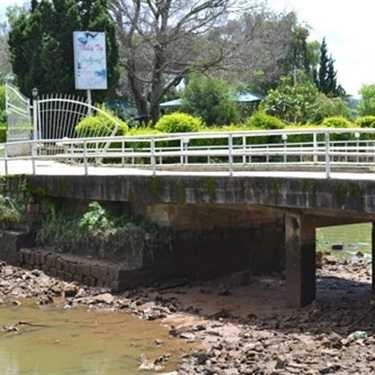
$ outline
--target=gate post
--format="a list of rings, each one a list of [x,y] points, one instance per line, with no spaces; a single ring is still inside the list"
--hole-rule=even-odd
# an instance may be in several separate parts
[[[38,90],[37,88],[33,88],[32,92],[33,100],[32,106],[33,110],[33,139],[35,142],[38,138],[37,136],[38,130],[38,112],[39,108],[38,103]]]
[[[33,174],[35,174],[35,156],[37,156],[37,150],[38,130],[38,113],[39,109],[38,96],[38,90],[37,88],[33,88],[32,92],[33,100],[32,104],[33,114],[33,136],[31,154],[32,154],[32,158]]]

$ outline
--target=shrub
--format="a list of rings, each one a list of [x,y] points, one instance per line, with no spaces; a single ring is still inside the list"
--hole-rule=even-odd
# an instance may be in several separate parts
[[[375,115],[375,84],[372,84],[368,85],[363,85],[360,91],[361,99],[358,104],[358,112],[360,116],[362,116]]]
[[[101,109],[106,113],[98,112],[94,115],[86,117],[79,122],[76,127],[75,130],[80,137],[96,137],[107,136],[111,136],[117,122],[119,125],[118,129],[115,135],[119,136],[127,134],[128,128],[126,123],[112,114],[111,112],[103,108]]]
[[[9,197],[1,195],[0,196],[0,220],[1,224],[6,226],[18,223],[21,221],[22,217],[22,213],[20,207],[18,207],[17,202],[13,199]]]
[[[277,129],[281,129],[285,128],[286,124],[283,121],[276,117],[272,116],[260,111],[258,111],[251,116],[247,123],[247,127],[249,127],[255,129],[270,129],[268,130]]]
[[[202,129],[203,123],[201,119],[190,115],[185,113],[176,112],[162,116],[156,124],[155,129],[161,132],[166,133],[194,132],[196,132]]]
[[[356,124],[361,127],[366,128],[374,128],[375,126],[375,116],[368,115],[370,116],[364,116],[360,117],[356,120]]]
[[[79,226],[84,230],[92,234],[97,234],[103,232],[111,231],[114,227],[114,223],[108,215],[105,209],[97,202],[93,202],[89,204],[87,212],[83,216],[80,221]]]
[[[266,113],[277,117],[288,123],[305,123],[310,119],[315,110],[318,91],[315,84],[305,75],[301,73],[295,79],[292,77],[281,77],[280,83],[278,87],[269,91],[267,96],[262,103],[263,108]]]
[[[217,125],[222,125],[238,121],[240,116],[238,107],[233,100],[233,93],[231,89],[224,81],[205,77],[194,73],[190,78],[189,82],[183,93],[183,108],[189,113],[201,117],[208,126]]]
[[[326,118],[329,117],[338,116],[346,118],[350,118],[350,113],[349,108],[347,104],[343,99],[339,97],[333,98],[327,97],[325,94],[321,93],[317,97],[315,103],[311,116],[309,119],[312,123],[319,124]]]
[[[353,125],[350,121],[343,117],[339,116],[334,116],[336,117],[328,117],[322,122],[322,126],[324,127],[343,128],[349,128],[353,127]]]

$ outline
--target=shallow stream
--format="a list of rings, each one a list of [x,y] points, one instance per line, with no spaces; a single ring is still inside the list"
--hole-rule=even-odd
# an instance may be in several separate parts
[[[24,305],[17,307],[0,307],[0,327],[11,326],[21,322],[17,326],[19,332],[0,332],[0,375],[75,375],[79,374],[96,375],[127,375],[148,373],[152,375],[155,371],[144,372],[138,369],[140,364],[139,358],[143,354],[151,361],[168,352],[171,356],[163,370],[165,372],[176,369],[178,359],[183,353],[189,351],[189,347],[180,340],[170,337],[167,329],[156,322],[144,321],[125,313],[87,311],[82,309],[64,310],[60,308],[50,307],[42,309],[32,305]],[[156,344],[154,340],[160,340],[161,344]]]

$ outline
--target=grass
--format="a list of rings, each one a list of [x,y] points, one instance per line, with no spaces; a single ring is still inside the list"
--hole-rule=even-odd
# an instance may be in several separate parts
[[[366,223],[364,224],[357,224],[331,227],[318,229],[317,232],[317,251],[328,251],[335,255],[342,257],[350,257],[354,255],[359,251],[363,253],[367,256],[371,256],[371,248],[372,244],[371,235],[371,223]],[[344,251],[332,251],[332,245],[340,243],[344,245]]]

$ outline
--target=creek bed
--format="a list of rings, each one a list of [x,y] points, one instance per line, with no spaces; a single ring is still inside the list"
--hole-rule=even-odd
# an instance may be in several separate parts
[[[189,346],[181,340],[171,337],[168,333],[168,329],[155,322],[145,321],[126,313],[118,312],[88,311],[82,308],[65,310],[59,307],[53,306],[40,308],[30,303],[24,303],[20,306],[11,306],[7,305],[0,307],[0,323],[3,328],[0,341],[0,374],[65,375],[73,374],[104,375],[134,374],[151,373],[139,370],[140,358],[143,354],[148,360],[154,360],[169,353],[169,359],[165,364],[161,372],[171,371],[175,369],[182,354],[189,351]],[[13,325],[17,327],[12,330]]]

